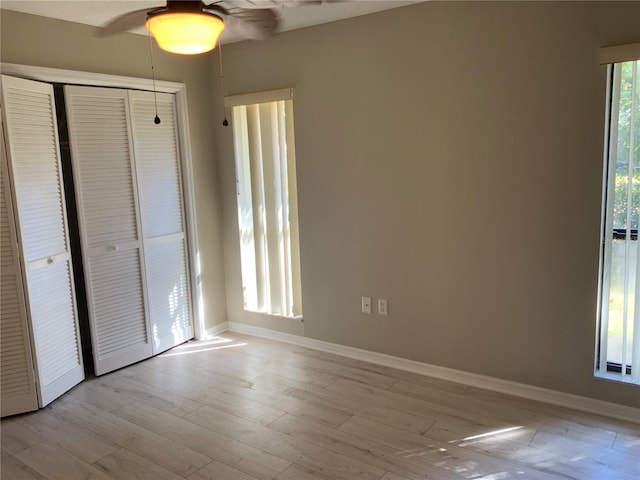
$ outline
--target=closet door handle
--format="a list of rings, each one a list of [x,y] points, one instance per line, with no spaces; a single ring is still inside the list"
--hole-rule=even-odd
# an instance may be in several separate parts
[[[50,265],[54,263],[55,261],[56,260],[52,257],[48,257],[47,260],[47,264]]]

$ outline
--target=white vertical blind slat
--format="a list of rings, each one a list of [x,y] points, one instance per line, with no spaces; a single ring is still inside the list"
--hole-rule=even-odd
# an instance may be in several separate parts
[[[281,257],[280,253],[281,227],[279,213],[281,206],[279,193],[281,189],[280,180],[280,153],[277,138],[277,121],[275,103],[259,104],[258,111],[260,126],[260,138],[262,153],[263,187],[264,197],[264,220],[267,263],[269,311],[283,313],[283,304],[281,296]]]
[[[254,311],[258,310],[256,275],[256,261],[254,239],[252,197],[250,171],[250,164],[248,138],[247,109],[243,105],[232,109],[232,122],[234,126],[234,145],[236,157],[236,176],[238,219],[243,289],[243,300],[245,308]]]
[[[265,202],[263,160],[263,154],[261,140],[261,130],[259,110],[259,105],[251,105],[246,107],[247,113],[247,121],[251,188],[252,198],[253,225],[256,268],[255,274],[257,290],[257,302],[258,310],[265,310],[270,311],[269,282],[269,264],[266,235]]]
[[[287,195],[289,211],[289,217],[291,260],[292,309],[292,315],[297,316],[302,314],[301,272],[300,267],[300,253],[298,219],[297,179],[296,164],[296,157],[293,109],[293,102],[290,100],[284,102],[285,110],[285,120],[287,164]]]
[[[293,315],[293,298],[291,250],[291,233],[290,222],[289,189],[288,154],[287,143],[286,118],[286,110],[284,100],[277,102],[277,133],[280,155],[280,183],[281,187],[279,193],[281,209],[280,214],[280,220],[282,227],[281,252],[282,260],[281,268],[282,270],[282,301],[287,315]]]

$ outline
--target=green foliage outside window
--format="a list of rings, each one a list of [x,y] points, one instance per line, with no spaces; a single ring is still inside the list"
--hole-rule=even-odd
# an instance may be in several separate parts
[[[621,65],[621,81],[618,118],[617,159],[615,185],[615,199],[613,224],[614,228],[638,228],[640,211],[640,118],[640,100],[635,96],[635,112],[632,116],[633,93],[632,89],[633,67],[640,62],[626,62]],[[627,226],[627,208],[629,200],[629,165],[630,153],[632,153],[633,165],[633,171],[631,177],[631,222]],[[631,143],[632,135],[634,139],[633,152],[631,152]]]

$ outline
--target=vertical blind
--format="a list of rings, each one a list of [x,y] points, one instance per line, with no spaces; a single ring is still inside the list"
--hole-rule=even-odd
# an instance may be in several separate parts
[[[290,90],[226,98],[225,104],[232,107],[237,182],[238,212],[242,274],[245,309],[255,311],[291,317],[301,315],[300,273],[298,240],[293,107]]]
[[[640,308],[636,308],[636,299],[640,299],[640,269],[638,251],[638,237],[640,202],[640,103],[639,72],[640,60],[613,64],[611,77],[609,123],[605,193],[601,289],[598,369],[600,373],[617,376],[622,380],[633,383],[640,383]]]

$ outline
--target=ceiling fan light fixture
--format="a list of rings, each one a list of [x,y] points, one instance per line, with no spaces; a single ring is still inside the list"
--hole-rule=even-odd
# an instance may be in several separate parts
[[[224,23],[221,18],[213,14],[205,12],[176,12],[166,11],[148,16],[146,23],[147,29],[152,33],[158,44],[164,50],[172,53],[189,55],[204,53],[214,49],[220,35],[224,29]]]

